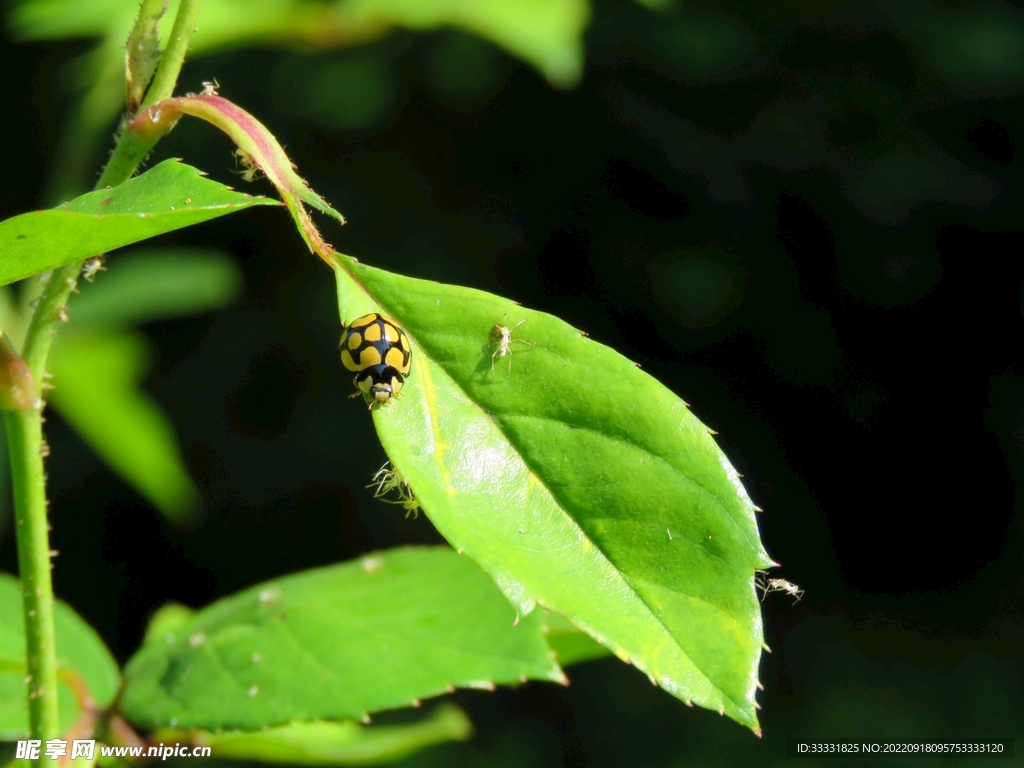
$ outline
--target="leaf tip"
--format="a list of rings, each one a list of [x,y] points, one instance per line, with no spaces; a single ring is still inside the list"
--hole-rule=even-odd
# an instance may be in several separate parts
[[[364,725],[368,725],[372,722],[369,713],[364,712],[361,717],[361,721]]]

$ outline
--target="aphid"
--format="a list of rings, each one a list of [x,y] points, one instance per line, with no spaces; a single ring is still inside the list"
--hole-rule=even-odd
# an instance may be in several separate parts
[[[373,477],[373,482],[366,487],[376,487],[374,497],[386,503],[402,505],[406,511],[406,518],[411,514],[415,517],[419,515],[420,504],[413,494],[408,480],[396,469],[388,466],[387,461]],[[398,491],[398,498],[393,500],[384,497],[393,490]]]
[[[774,592],[784,592],[795,598],[794,602],[799,602],[805,591],[798,586],[784,579],[775,578],[765,579],[765,572],[758,572],[756,584],[762,593],[762,601],[766,598],[767,594]]]
[[[376,404],[384,405],[399,394],[411,370],[411,346],[408,336],[394,321],[378,313],[371,313],[355,320],[344,329],[339,345],[341,360],[346,369],[355,373],[353,381],[358,391],[351,396],[356,398],[361,394],[369,396],[369,408]]]
[[[103,255],[90,258],[84,261],[81,270],[81,276],[89,282],[93,282],[99,271],[105,271]]]
[[[494,325],[493,332],[494,342],[497,346],[492,355],[492,377],[494,374],[494,362],[496,358],[509,357],[508,366],[508,373],[511,374],[512,354],[511,345],[514,343],[526,344],[530,347],[535,347],[535,343],[519,339],[512,339],[512,332],[521,325],[526,322],[526,318],[510,328],[499,324]]]
[[[252,182],[262,177],[262,172],[253,157],[243,149],[239,148],[234,153],[237,160],[245,170],[240,173],[243,180],[247,182]]]

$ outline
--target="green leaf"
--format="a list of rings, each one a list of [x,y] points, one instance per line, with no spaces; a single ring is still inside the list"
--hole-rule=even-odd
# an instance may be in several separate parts
[[[119,0],[92,0],[86,4],[73,0],[23,0],[11,4],[10,23],[15,34],[21,39],[61,39],[71,37],[89,37],[105,34],[116,19],[127,36],[137,5]]]
[[[448,26],[455,26],[489,40],[537,68],[555,85],[566,87],[576,84],[581,77],[583,60],[583,34],[589,21],[590,9],[588,0],[478,0],[468,3],[463,0],[347,0],[337,6],[360,21],[377,20],[420,31]]]
[[[68,681],[70,676],[79,676],[84,682],[97,707],[101,709],[111,706],[121,683],[117,664],[95,631],[65,603],[57,601],[55,610],[58,662],[60,666],[60,720],[62,732],[72,725],[82,712]],[[28,738],[29,724],[27,701],[25,643],[22,601],[19,580],[8,574],[0,573],[0,741]]]
[[[59,413],[107,463],[168,517],[182,523],[188,523],[197,510],[199,495],[184,465],[172,425],[159,407],[138,385],[150,366],[149,344],[141,334],[125,331],[70,334],[54,343],[49,362],[55,385],[48,398]]]
[[[724,713],[756,730],[755,693],[763,637],[754,571],[772,565],[759,540],[755,511],[734,470],[707,430],[675,395],[623,357],[556,318],[479,291],[386,273],[342,257],[337,272],[340,312],[345,321],[377,308],[403,325],[414,343],[413,370],[400,398],[372,413],[385,450],[441,534],[490,573],[523,615],[538,603],[563,615],[678,697]],[[512,336],[533,345],[511,343],[514,365],[492,367],[496,324],[515,329]]]
[[[597,642],[561,615],[548,611],[544,611],[544,630],[548,644],[559,664],[563,667],[609,656],[612,652]]]
[[[69,304],[69,313],[74,323],[67,329],[121,327],[207,311],[225,306],[237,296],[242,286],[242,276],[234,262],[223,252],[201,249],[155,249],[127,254],[111,259],[94,284],[82,284],[80,294],[73,295]]]
[[[406,706],[456,687],[490,688],[497,683],[517,683],[526,679],[565,680],[544,642],[539,615],[514,622],[516,613],[477,565],[446,548],[405,548],[371,555],[352,562],[291,575],[254,587],[200,611],[177,635],[144,646],[128,664],[121,706],[125,715],[139,725],[213,729],[222,728],[254,729],[300,720],[344,720],[364,717],[369,712]]]
[[[167,160],[145,173],[115,188],[91,192],[57,208],[18,215],[0,223],[0,284],[4,284],[159,235],[257,205],[279,205],[277,201],[238,193],[223,185],[204,178],[198,170],[175,160]]]
[[[429,746],[448,741],[465,741],[472,735],[471,723],[461,709],[452,704],[441,704],[421,721],[412,724],[363,726],[354,722],[297,722],[257,731],[191,732],[159,730],[153,739],[168,743],[182,742],[188,739],[197,746],[209,746],[215,757],[277,764],[323,766],[375,765],[396,761]]]
[[[424,31],[452,25],[487,39],[540,70],[554,85],[570,86],[578,82],[582,72],[584,34],[591,13],[589,0],[357,0],[336,0],[330,3],[306,0],[205,0],[192,48],[196,54],[253,43],[323,47],[325,40],[336,39],[342,45],[360,44],[381,36],[393,27]],[[108,35],[122,43],[129,30],[137,5],[113,0],[30,0],[15,5],[10,22],[18,38],[39,39]]]
[[[191,621],[195,614],[195,610],[179,603],[169,602],[160,607],[151,618],[146,629],[143,644],[165,640],[166,636],[176,634]]]

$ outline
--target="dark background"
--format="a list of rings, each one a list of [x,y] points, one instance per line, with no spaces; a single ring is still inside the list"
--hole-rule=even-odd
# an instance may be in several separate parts
[[[858,3],[711,4],[657,14],[632,3],[601,0],[593,8],[583,83],[564,92],[487,43],[455,31],[395,34],[357,50],[312,54],[251,49],[201,58],[185,66],[182,91],[216,76],[223,94],[260,117],[276,134],[311,185],[349,218],[344,230],[324,221],[326,239],[367,263],[420,277],[471,285],[558,315],[629,357],[682,396],[712,429],[760,507],[762,539],[786,578],[807,589],[800,603],[776,594],[763,603],[768,645],[761,672],[764,739],[710,712],[689,709],[613,658],[569,669],[572,685],[456,694],[479,730],[472,743],[434,748],[409,760],[408,765],[624,766],[782,764],[786,737],[1014,738],[1024,750],[1024,647],[1021,486],[1024,470],[1024,321],[1019,139],[1024,131],[1024,12],[1006,4],[907,2],[900,13]],[[215,246],[232,254],[245,272],[245,295],[225,312],[146,326],[160,359],[145,386],[170,413],[204,500],[203,525],[188,531],[171,527],[99,461],[55,415],[47,423],[56,592],[92,622],[122,662],[138,646],[149,614],[168,599],[198,606],[263,579],[400,544],[441,541],[428,520],[373,501],[365,485],[385,459],[364,408],[355,405],[334,351],[339,330],[332,275],[306,250],[284,210],[257,209],[164,238],[160,244]],[[70,102],[61,64],[89,43],[16,44],[0,42],[3,160],[0,217],[45,205],[49,160]],[[156,159],[177,156],[238,186],[228,140],[203,123],[183,123],[158,148]],[[0,568],[17,568],[8,514],[0,528]],[[587,381],[565,382],[567,396],[586,397]]]

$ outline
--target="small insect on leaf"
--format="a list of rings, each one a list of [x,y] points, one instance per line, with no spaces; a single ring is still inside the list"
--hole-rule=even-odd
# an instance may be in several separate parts
[[[514,325],[511,328],[500,324],[495,325],[493,331],[496,347],[492,355],[491,364],[493,377],[494,373],[494,362],[496,358],[503,358],[508,356],[508,375],[511,375],[512,354],[511,345],[514,343],[524,344],[530,347],[535,347],[535,343],[519,339],[512,339],[512,332],[527,321],[524,319]]]
[[[774,592],[783,592],[788,594],[794,598],[794,603],[799,601],[802,597],[804,593],[803,589],[787,580],[778,578],[766,578],[766,573],[760,570],[757,575],[756,584],[758,588],[762,593],[762,601],[766,598],[767,594]]]
[[[386,462],[372,478],[373,482],[366,487],[375,487],[374,497],[386,503],[400,505],[406,510],[406,518],[411,514],[415,517],[419,517],[420,506],[419,502],[414,496],[408,480],[396,468],[387,466],[390,462]],[[392,491],[397,491],[397,498],[385,498]]]
[[[83,262],[81,270],[81,277],[92,283],[99,271],[105,271],[104,260],[104,256],[100,255],[88,259]]]
[[[245,169],[239,173],[245,182],[252,182],[262,177],[263,175],[261,170],[252,156],[239,147],[234,153],[237,162]]]

